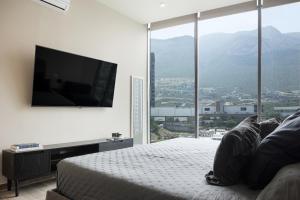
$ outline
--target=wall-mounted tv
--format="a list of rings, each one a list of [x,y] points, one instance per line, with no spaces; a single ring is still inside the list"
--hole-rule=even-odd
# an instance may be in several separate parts
[[[114,94],[115,83],[117,68],[117,64],[95,59],[69,53],[40,46],[36,46],[35,57],[33,87],[32,106],[67,106],[90,107],[112,107]]]

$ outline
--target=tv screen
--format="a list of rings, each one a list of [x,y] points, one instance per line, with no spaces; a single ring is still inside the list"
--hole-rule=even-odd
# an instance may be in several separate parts
[[[112,107],[113,102],[116,74],[117,68],[117,64],[95,59],[77,55],[56,50],[39,46],[36,46],[34,72],[32,106],[63,106],[96,107]]]

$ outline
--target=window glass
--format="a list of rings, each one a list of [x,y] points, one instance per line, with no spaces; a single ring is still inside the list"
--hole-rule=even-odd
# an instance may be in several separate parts
[[[150,134],[151,142],[155,142],[178,137],[195,137],[195,77],[195,58],[194,53],[195,49],[194,40],[194,23],[191,23],[158,30],[151,32],[150,76],[150,105],[151,109],[150,120]]]
[[[216,134],[224,134],[228,130],[232,128],[247,116],[256,114],[257,100],[257,46],[258,41],[257,20],[257,11],[253,11],[200,21],[199,22],[199,42],[200,46],[199,55],[200,66],[199,71],[199,98],[198,102],[199,106],[199,126],[200,124],[199,136],[210,137]]]
[[[263,9],[262,14],[263,19],[262,22],[262,89],[263,119],[274,117],[284,118],[295,111],[300,108],[300,25],[299,21],[300,17],[300,3],[294,3],[285,5]]]

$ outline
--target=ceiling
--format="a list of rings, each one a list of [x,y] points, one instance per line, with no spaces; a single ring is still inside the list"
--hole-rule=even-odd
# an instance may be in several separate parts
[[[181,16],[194,13],[213,9],[231,5],[235,4],[250,1],[248,0],[96,0],[101,3],[134,20],[143,24],[159,21],[167,19]],[[163,7],[159,6],[162,4],[166,5]]]

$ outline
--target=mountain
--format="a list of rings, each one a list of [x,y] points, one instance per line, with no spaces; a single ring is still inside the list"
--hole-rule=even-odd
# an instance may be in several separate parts
[[[244,31],[233,33],[218,33],[201,36],[199,41],[200,45],[200,65],[199,74],[201,87],[238,87],[255,93],[257,81],[257,30],[251,31]],[[262,28],[263,36],[263,48],[262,53],[263,63],[262,70],[263,86],[273,90],[292,90],[299,89],[300,83],[300,33],[283,33],[271,26]],[[177,77],[194,79],[194,38],[190,36],[183,36],[169,39],[151,39],[151,50],[155,55],[156,78],[173,78]]]
[[[193,37],[189,36],[185,36],[181,37],[173,38],[165,40],[157,40],[155,39],[151,41],[151,52],[154,52],[155,58],[156,76],[161,78],[166,77],[187,77],[189,78],[194,76],[193,66],[194,64],[194,41]]]

